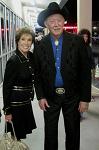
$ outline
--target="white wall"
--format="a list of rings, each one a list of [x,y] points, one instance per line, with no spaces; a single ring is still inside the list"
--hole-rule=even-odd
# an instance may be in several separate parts
[[[21,0],[2,0],[5,4],[15,12],[18,16],[22,17],[22,5],[20,1]]]

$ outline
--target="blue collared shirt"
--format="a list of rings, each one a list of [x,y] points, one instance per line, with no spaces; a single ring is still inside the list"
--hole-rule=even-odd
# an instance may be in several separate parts
[[[56,72],[55,83],[55,87],[63,87],[63,81],[60,70],[61,64],[61,57],[62,49],[63,35],[59,37],[61,38],[58,39],[58,44],[56,47],[55,42],[55,41],[53,37],[51,35],[51,40],[54,54],[55,62]]]

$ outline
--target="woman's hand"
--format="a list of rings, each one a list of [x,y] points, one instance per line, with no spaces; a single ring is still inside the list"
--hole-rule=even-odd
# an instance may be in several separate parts
[[[10,115],[5,115],[5,121],[7,122],[11,122],[12,120],[12,114],[8,114]]]

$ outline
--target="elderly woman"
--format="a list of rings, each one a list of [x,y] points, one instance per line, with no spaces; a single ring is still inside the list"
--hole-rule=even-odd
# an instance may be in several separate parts
[[[36,125],[33,113],[32,105],[31,104],[31,100],[33,100],[34,96],[33,81],[34,83],[34,70],[33,53],[29,51],[31,47],[31,46],[34,42],[34,32],[30,29],[26,27],[19,29],[16,33],[16,49],[15,53],[11,56],[7,62],[4,76],[3,89],[3,102],[4,106],[3,108],[5,116],[5,121],[7,121],[7,127],[8,133],[10,130],[13,137],[13,133],[12,131],[10,122],[12,121],[15,129],[16,136],[18,140],[26,138],[26,134],[28,134],[32,133],[32,130],[36,128]]]

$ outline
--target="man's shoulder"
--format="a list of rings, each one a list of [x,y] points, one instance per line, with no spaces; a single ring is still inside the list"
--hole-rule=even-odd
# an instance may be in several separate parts
[[[45,35],[41,40],[42,43],[48,41],[50,37],[49,34],[47,35]]]
[[[65,31],[64,34],[65,37],[71,38],[75,40],[76,40],[79,39],[77,40],[81,39],[81,36],[77,35],[76,33],[72,33]]]
[[[77,46],[85,45],[84,44],[84,39],[80,36],[76,34],[67,32],[64,32],[64,41],[68,41],[66,40],[70,41],[68,42]]]
[[[46,47],[44,46],[48,45],[49,41],[50,43],[50,39],[49,35],[44,36],[38,43],[35,43],[35,45],[37,48],[42,47]]]

